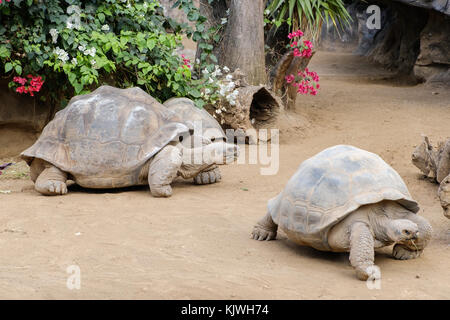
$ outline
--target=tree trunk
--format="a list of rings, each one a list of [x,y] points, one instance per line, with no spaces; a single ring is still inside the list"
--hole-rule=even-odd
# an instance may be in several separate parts
[[[247,75],[247,83],[254,85],[266,84],[267,78],[265,67],[264,32],[264,23],[263,19],[264,5],[265,0],[244,0],[214,1],[210,6],[207,0],[201,0],[201,13],[207,17],[213,24],[220,23],[222,17],[228,19],[222,40],[215,47],[214,53],[218,59],[219,64],[223,66],[227,66],[232,70],[239,68],[243,73]],[[226,14],[227,7],[229,10],[229,17]]]

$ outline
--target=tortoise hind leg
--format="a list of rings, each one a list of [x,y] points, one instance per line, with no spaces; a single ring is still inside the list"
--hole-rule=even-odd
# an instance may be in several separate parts
[[[251,238],[261,241],[264,240],[272,240],[276,238],[277,232],[278,227],[273,220],[270,213],[268,212],[254,227],[253,232],[252,230]]]
[[[31,166],[31,175],[33,180],[35,180],[35,189],[42,194],[51,196],[52,195],[62,195],[67,193],[67,187],[66,183],[67,179],[67,174],[49,163],[45,162],[37,162],[34,160]],[[39,175],[37,175],[37,171],[41,171]]]

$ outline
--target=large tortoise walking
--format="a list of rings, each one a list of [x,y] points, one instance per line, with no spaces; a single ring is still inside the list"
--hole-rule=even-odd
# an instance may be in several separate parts
[[[252,237],[257,240],[274,240],[279,226],[290,239],[298,244],[310,246],[322,251],[349,252],[351,265],[356,269],[357,277],[362,280],[379,278],[380,274],[374,264],[374,249],[394,244],[393,256],[398,259],[411,259],[419,256],[431,238],[432,228],[424,218],[416,214],[419,210],[417,202],[412,199],[406,186],[398,173],[382,160],[378,155],[348,145],[339,145],[324,150],[301,164],[297,171],[280,194],[268,202],[268,214],[258,222],[252,233]]]
[[[54,119],[46,126],[37,142],[21,154],[30,166],[31,178],[35,183],[36,191],[46,195],[57,195],[67,193],[66,181],[69,179],[86,188],[114,188],[149,184],[152,195],[166,197],[172,194],[171,181],[178,176],[185,178],[194,178],[203,171],[207,171],[217,163],[229,162],[237,156],[238,146],[221,141],[212,143],[208,139],[200,137],[202,142],[199,146],[191,145],[192,135],[190,130],[174,112],[168,109],[139,88],[121,89],[108,86],[103,86],[89,94],[72,98],[67,107],[57,113]]]
[[[415,149],[412,155],[412,163],[421,170],[425,176],[433,176],[435,181],[440,184],[438,191],[438,195],[440,199],[440,202],[444,212],[444,216],[450,219],[450,139],[448,139],[444,142],[439,143],[437,148],[434,148],[431,144],[427,136],[423,135],[422,137],[422,141]]]

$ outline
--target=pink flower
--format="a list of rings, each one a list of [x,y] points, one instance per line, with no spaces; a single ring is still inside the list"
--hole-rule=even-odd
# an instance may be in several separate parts
[[[287,83],[292,83],[295,79],[294,75],[291,74],[291,75],[286,76],[285,79]]]

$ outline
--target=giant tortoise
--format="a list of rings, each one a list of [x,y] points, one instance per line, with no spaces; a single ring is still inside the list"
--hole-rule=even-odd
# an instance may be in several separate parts
[[[419,210],[417,202],[413,200],[405,184],[397,172],[386,163],[376,154],[347,145],[338,145],[324,150],[311,158],[303,162],[279,195],[268,202],[268,213],[256,225],[252,233],[253,240],[268,240],[275,239],[278,226],[286,233],[289,239],[298,244],[310,246],[322,251],[349,252],[351,265],[356,269],[357,277],[362,280],[380,278],[379,269],[374,266],[374,249],[394,244],[393,256],[398,259],[408,259],[418,257],[430,239],[432,231],[430,224],[422,217],[416,214]]]
[[[172,193],[171,182],[178,176],[185,178],[194,178],[204,171],[209,171],[216,163],[229,162],[237,157],[238,147],[223,141],[212,142],[202,136],[200,145],[192,144],[193,134],[177,114],[167,108],[139,88],[120,89],[108,86],[102,86],[89,94],[73,97],[67,107],[56,114],[54,119],[47,124],[37,142],[21,154],[30,166],[32,179],[35,183],[35,189],[45,195],[58,195],[67,193],[66,181],[69,179],[86,188],[114,188],[149,184],[152,195],[159,197],[169,197]]]

